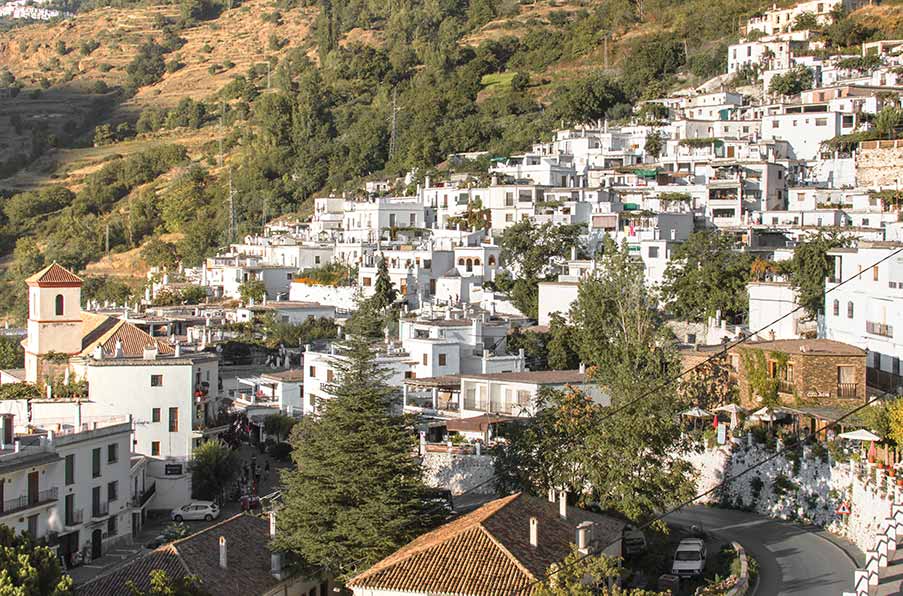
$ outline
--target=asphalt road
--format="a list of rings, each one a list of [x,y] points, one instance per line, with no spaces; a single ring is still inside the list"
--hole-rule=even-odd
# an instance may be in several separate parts
[[[854,558],[861,562],[863,555],[854,545],[836,538],[828,539],[819,530],[774,520],[755,514],[732,510],[698,506],[679,511],[664,518],[667,523],[682,525],[696,525],[726,541],[738,541],[758,563],[760,572],[758,590],[754,596],[792,595],[799,596],[838,596],[853,587]]]

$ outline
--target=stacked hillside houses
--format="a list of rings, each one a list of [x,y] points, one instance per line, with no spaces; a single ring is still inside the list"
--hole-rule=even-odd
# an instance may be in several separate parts
[[[741,27],[743,39],[728,48],[726,73],[700,86],[638,104],[631,117],[618,122],[598,121],[562,129],[514,156],[476,152],[452,155],[431,175],[370,181],[356,193],[314,198],[310,217],[283,217],[267,223],[262,234],[247,236],[197,268],[178,272],[181,283],[201,284],[223,312],[192,328],[194,337],[208,343],[224,338],[218,321],[249,322],[264,316],[292,324],[327,317],[341,325],[363,298],[372,295],[383,265],[403,307],[401,318],[379,345],[379,361],[390,371],[393,384],[405,387],[404,407],[457,418],[465,411],[495,413],[488,393],[485,410],[465,408],[467,376],[530,374],[525,355],[507,349],[506,336],[523,327],[548,328],[556,313],[567,319],[581,280],[593,274],[604,239],[613,239],[643,263],[648,285],[662,285],[669,262],[695,231],[715,230],[734,239],[737,249],[771,261],[789,260],[797,243],[821,230],[835,230],[850,237],[853,247],[832,253],[840,280],[856,275],[854,265],[868,270],[870,260],[888,259],[868,281],[858,278],[827,299],[823,314],[814,319],[800,310],[796,291],[776,274],[749,284],[749,315],[743,325],[730,325],[716,316],[701,328],[684,328],[677,337],[686,344],[713,344],[747,333],[765,341],[828,339],[867,350],[869,383],[891,393],[903,386],[892,318],[899,312],[896,250],[903,238],[900,214],[903,143],[878,115],[901,109],[903,40],[864,43],[858,55],[831,55],[805,24],[824,24],[863,3],[840,0],[833,2],[813,2],[762,12]],[[495,281],[519,275],[503,253],[501,239],[508,229],[526,219],[536,225],[572,226],[580,232],[580,250],[548,263],[554,279],[539,284],[537,315],[520,314]],[[315,413],[317,400],[327,396],[341,344],[341,339],[303,349],[294,406],[303,413]],[[798,77],[798,90],[790,96],[772,82],[778,77]],[[252,281],[264,290],[247,303],[241,292]],[[512,388],[494,403],[516,404],[518,389]],[[253,382],[254,394],[272,384]]]

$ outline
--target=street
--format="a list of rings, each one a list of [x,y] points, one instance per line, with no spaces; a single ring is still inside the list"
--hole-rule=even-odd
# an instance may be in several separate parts
[[[759,564],[759,585],[756,593],[760,596],[790,595],[819,596],[839,595],[852,589],[854,565],[853,558],[861,562],[863,555],[854,545],[837,537],[826,538],[823,531],[774,520],[756,514],[726,509],[698,506],[694,506],[672,514],[664,518],[668,523],[680,525],[697,525],[707,532],[717,534],[721,539],[739,542]]]

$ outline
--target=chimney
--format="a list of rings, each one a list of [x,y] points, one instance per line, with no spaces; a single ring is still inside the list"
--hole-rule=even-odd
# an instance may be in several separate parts
[[[227,545],[226,538],[220,535],[219,540],[219,566],[223,569],[227,569]]]
[[[576,260],[577,258],[577,250],[576,246],[572,246],[574,247],[571,247],[571,260]]]
[[[182,351],[181,344],[177,342],[174,347],[174,357],[178,358],[182,356]]]
[[[99,344],[98,344],[93,351],[93,359],[98,361],[103,359],[103,347]]]
[[[539,538],[538,533],[538,519],[535,517],[530,517],[529,522],[529,533],[530,545],[535,548],[538,547],[538,542]]]
[[[122,340],[118,337],[115,343],[114,354],[114,358],[122,358],[124,355]]]
[[[158,351],[156,346],[145,346],[143,350],[143,360],[156,360]]]
[[[556,489],[550,487],[548,490],[548,500],[549,502],[554,504],[556,501],[557,492]]]
[[[580,361],[579,368],[579,372],[580,374],[584,374],[586,371],[585,363],[581,362]]]
[[[577,526],[576,531],[576,541],[578,550],[581,554],[588,555],[590,551],[590,545],[592,541],[593,523],[589,521],[584,521]]]
[[[563,490],[559,492],[559,515],[562,520],[567,519],[567,492]]]

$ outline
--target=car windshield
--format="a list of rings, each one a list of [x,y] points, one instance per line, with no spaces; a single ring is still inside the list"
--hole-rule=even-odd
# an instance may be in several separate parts
[[[701,559],[701,554],[697,551],[678,551],[675,556],[675,560],[682,561],[697,561]]]

